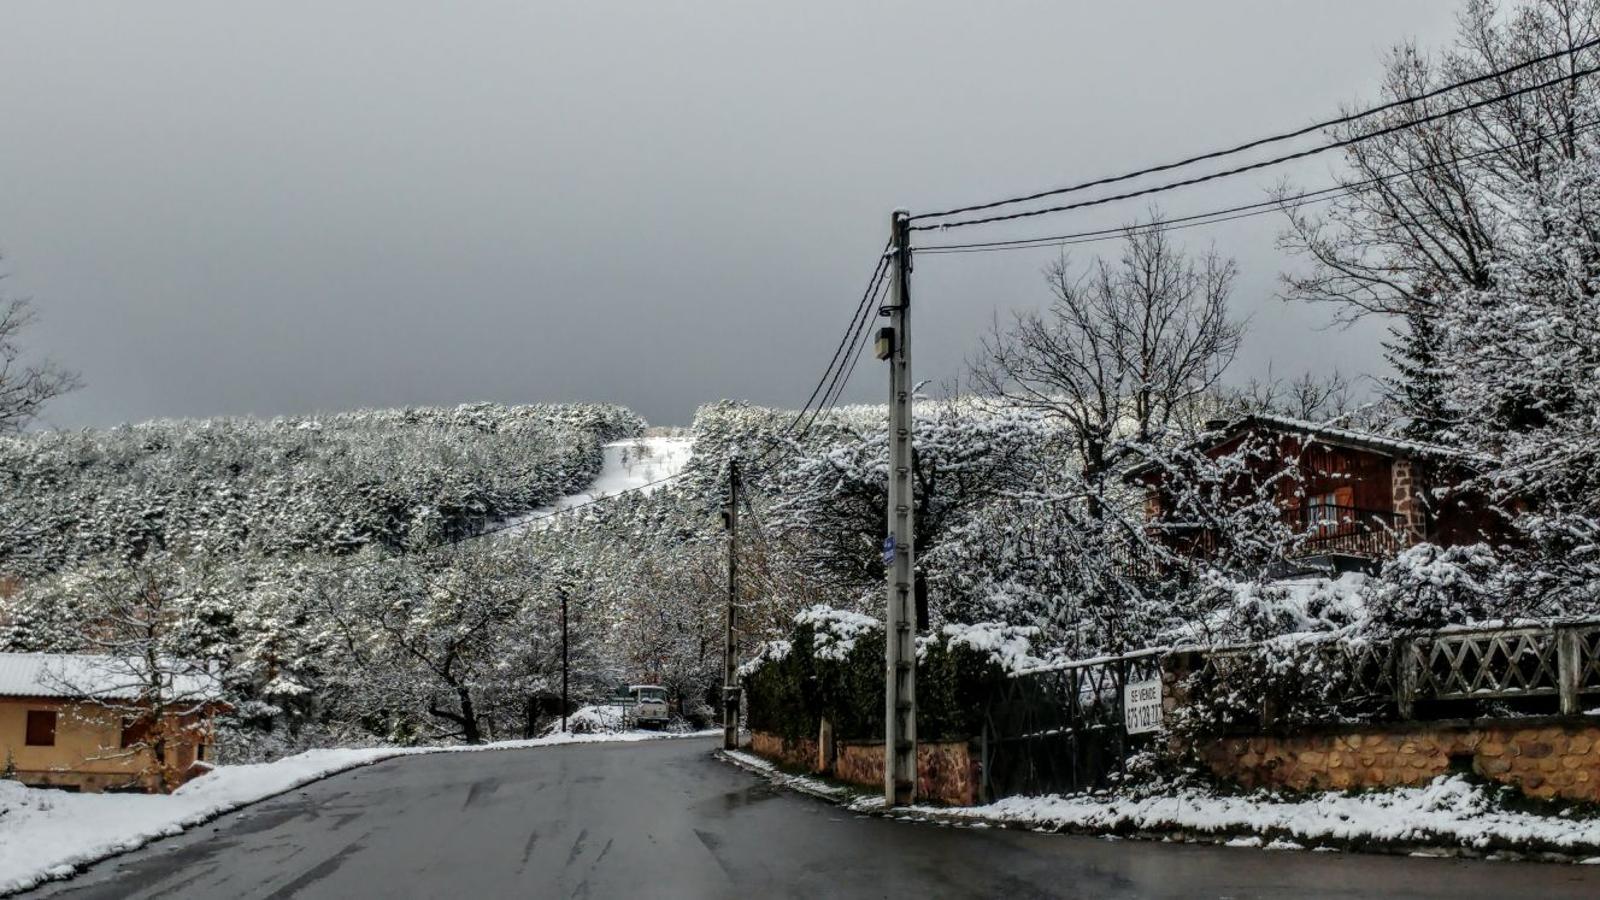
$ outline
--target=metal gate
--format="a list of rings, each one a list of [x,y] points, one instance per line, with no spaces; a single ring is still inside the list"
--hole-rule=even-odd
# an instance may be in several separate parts
[[[1007,796],[1078,792],[1106,786],[1125,770],[1128,756],[1151,745],[1155,735],[1128,735],[1123,717],[1123,687],[1130,682],[1160,677],[1163,649],[1155,648],[1128,654],[1042,668],[1011,676],[1000,686],[987,704],[982,742],[982,789],[985,800]]]

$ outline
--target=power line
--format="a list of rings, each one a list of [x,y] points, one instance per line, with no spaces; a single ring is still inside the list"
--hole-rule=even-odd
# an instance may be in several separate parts
[[[807,433],[822,413],[833,408],[848,381],[856,362],[859,358],[863,337],[871,332],[866,326],[875,318],[881,299],[890,281],[886,278],[880,278],[870,302],[860,310],[847,346],[856,348],[854,353],[847,353],[834,377],[834,382],[823,396],[822,400],[807,429]]]
[[[880,264],[861,299],[850,324],[846,328],[839,350],[844,353],[853,345],[865,325],[875,314],[875,298],[881,294],[880,287],[887,284],[889,257],[886,252],[880,255]],[[803,438],[810,430],[823,406],[839,381],[849,357],[845,356],[838,357],[839,364],[832,374],[832,380],[798,439]]]
[[[775,441],[749,464],[754,474],[758,476],[766,473],[792,451],[794,444],[806,436],[815,422],[817,414],[836,384],[844,368],[845,352],[853,343],[863,324],[872,314],[871,301],[887,273],[889,243],[880,251],[873,273],[851,318],[847,323],[832,357],[808,399],[778,436],[779,441],[786,439],[800,427],[800,433],[789,440],[786,451],[784,445]],[[771,459],[774,453],[781,453],[777,459]],[[813,403],[817,403],[816,410],[812,410]]]
[[[1338,149],[1458,114],[1600,72],[1600,66],[1594,66],[1543,82],[1401,123],[1297,152],[1204,175],[1092,200],[1037,209],[937,224],[911,226],[916,231],[943,230],[1033,217],[1095,206],[1174,190],[1220,179],[1312,156],[1331,150]]]
[[[1157,165],[1120,175],[1101,178],[1068,186],[1016,197],[915,215],[910,218],[914,221],[980,211],[1121,182],[1243,152],[1263,146],[1296,138],[1360,120],[1377,114],[1424,101],[1460,89],[1504,77],[1517,71],[1577,53],[1600,45],[1600,37],[1567,49],[1546,54],[1509,67],[1450,84],[1416,96],[1405,98],[1294,130],[1252,140],[1229,148],[1204,153],[1173,162]],[[1556,81],[1579,77],[1571,73]]]
[[[1137,233],[1174,231],[1231,221],[1278,212],[1284,207],[1326,202],[1355,194],[1366,188],[1430,170],[1464,162],[1547,140],[1551,135],[1539,134],[1519,141],[1498,145],[1385,175],[1297,194],[1292,197],[1273,199],[1165,220],[1145,226],[1121,226],[1039,237],[969,243],[924,245],[916,248],[918,254],[938,254],[1022,250],[1070,245],[1122,238],[1130,232]],[[1573,136],[1585,134],[1600,126],[1600,118],[1578,125],[1570,132]]]
[[[1308,192],[1283,200],[1271,200],[1166,220],[1144,226],[1123,226],[1059,235],[1002,241],[927,246],[917,248],[919,254],[932,255],[1033,249],[1119,239],[1130,233],[1161,232],[1181,230],[1273,213],[1286,204],[1296,206],[1327,201],[1352,192],[1343,188],[1330,188],[1325,196],[1324,191]]]
[[[853,326],[866,309],[879,281],[887,270],[888,262],[887,252],[890,246],[886,243],[877,260],[876,266],[853,316],[845,328],[844,332],[829,364],[797,416],[785,430],[785,434],[792,431],[818,396],[840,362],[842,354],[848,345]]]
[[[826,412],[831,413],[841,397],[852,376],[858,362],[866,353],[866,349],[870,342],[871,330],[867,329],[861,337],[855,353],[851,358],[841,383],[831,399],[827,404]],[[888,281],[886,278],[878,294],[878,302],[874,306],[881,305],[882,298],[888,289]]]

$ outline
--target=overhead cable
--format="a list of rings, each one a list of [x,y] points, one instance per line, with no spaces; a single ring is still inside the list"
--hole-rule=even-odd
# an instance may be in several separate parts
[[[1375,130],[1269,159],[1147,188],[1091,200],[1011,213],[940,223],[911,226],[913,231],[929,231],[973,226],[1033,217],[1102,205],[1143,196],[1153,195],[1254,171],[1339,149],[1490,105],[1600,72],[1600,66],[1593,66],[1553,79]]]
[[[1228,148],[1207,152],[1176,161],[1152,166],[1131,172],[1010,198],[914,215],[912,221],[976,212],[1117,183],[1236,154],[1264,146],[1297,138],[1361,120],[1388,111],[1422,102],[1463,88],[1498,79],[1522,70],[1600,46],[1600,37],[1566,49],[1535,57],[1514,65],[1440,87],[1415,96],[1402,98],[1357,112],[1344,115],[1297,129],[1251,140]],[[1576,73],[1568,73],[1555,81],[1578,77]]]

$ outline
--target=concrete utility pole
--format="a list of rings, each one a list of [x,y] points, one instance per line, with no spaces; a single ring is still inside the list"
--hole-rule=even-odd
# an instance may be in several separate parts
[[[564,586],[560,589],[561,607],[561,623],[562,671],[562,694],[561,698],[562,720],[562,733],[568,732],[569,638],[568,615],[568,589]]]
[[[738,509],[740,486],[739,460],[736,455],[729,459],[727,508],[724,519],[729,533],[728,552],[727,609],[725,636],[724,685],[724,749],[735,750],[738,745],[738,718],[740,691],[737,683],[735,630],[737,605]]]
[[[901,209],[891,215],[890,301],[885,308],[890,322],[886,348],[890,371],[888,529],[884,552],[887,571],[885,800],[890,806],[910,804],[914,800],[916,784],[915,646],[914,614],[914,532],[912,383],[911,379],[909,211]]]

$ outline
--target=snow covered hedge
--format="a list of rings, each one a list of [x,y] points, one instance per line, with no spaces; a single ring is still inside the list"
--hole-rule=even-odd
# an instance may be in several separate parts
[[[816,605],[797,615],[791,637],[767,644],[741,671],[752,729],[795,739],[816,737],[820,719],[827,717],[839,739],[882,739],[884,730],[884,634],[881,622],[866,615]],[[1009,673],[1038,662],[1029,654],[1035,630],[984,622],[976,625],[945,625],[936,635],[918,640],[917,683],[919,737],[930,740],[969,738],[978,732],[989,695]]]

